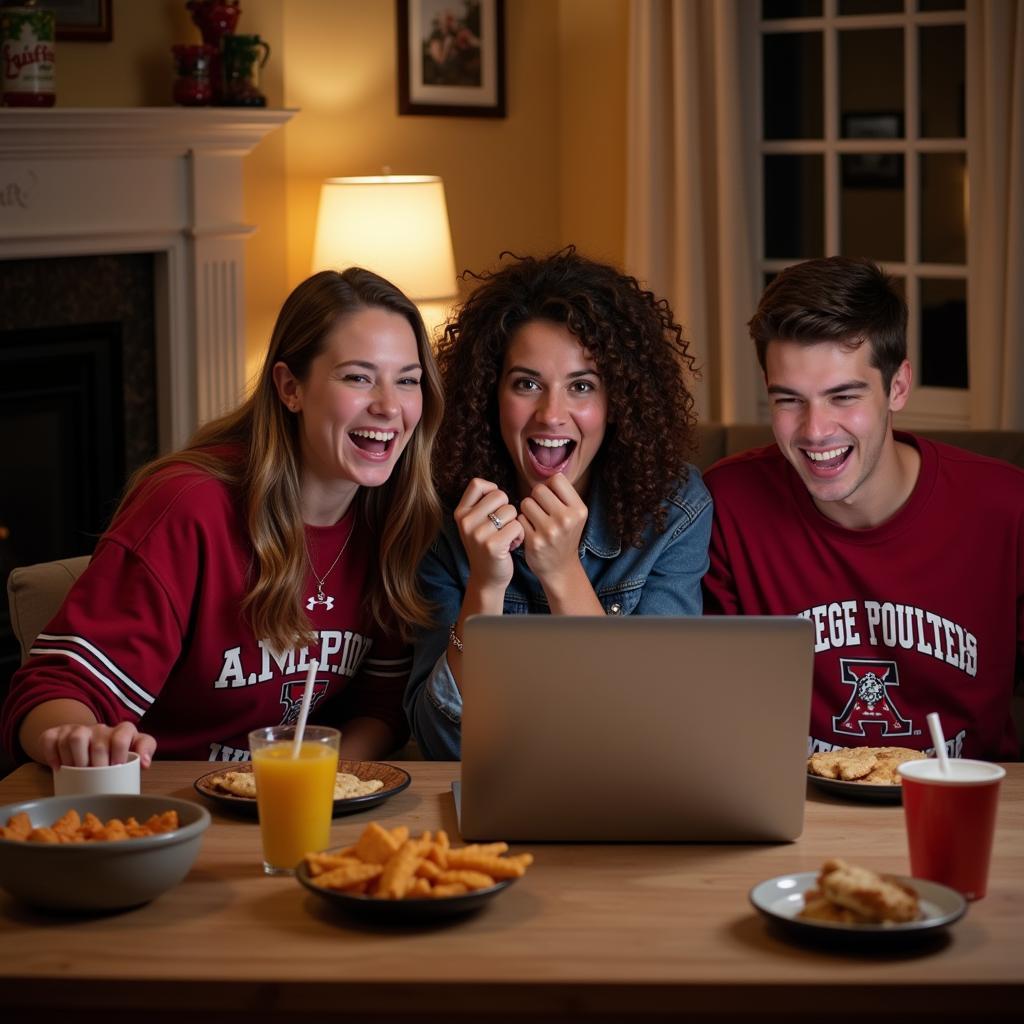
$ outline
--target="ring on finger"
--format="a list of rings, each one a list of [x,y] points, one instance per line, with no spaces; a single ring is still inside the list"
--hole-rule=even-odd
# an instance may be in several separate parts
[[[490,512],[487,517],[496,530],[501,530],[503,526],[502,520],[494,513]]]

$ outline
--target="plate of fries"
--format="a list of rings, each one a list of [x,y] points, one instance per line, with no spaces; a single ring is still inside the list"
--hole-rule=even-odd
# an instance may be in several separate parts
[[[339,760],[332,815],[336,816],[359,812],[374,807],[407,788],[411,782],[411,776],[403,769],[384,762]],[[256,816],[255,777],[251,761],[231,764],[227,764],[196,779],[193,785],[198,793],[221,806],[246,815]]]
[[[297,872],[297,879],[306,889],[345,911],[370,920],[390,922],[426,921],[475,911],[523,876],[534,859],[529,852],[510,856],[506,842],[453,847],[443,829],[413,837],[405,825],[388,829],[372,821],[354,844],[341,850],[307,854]]]

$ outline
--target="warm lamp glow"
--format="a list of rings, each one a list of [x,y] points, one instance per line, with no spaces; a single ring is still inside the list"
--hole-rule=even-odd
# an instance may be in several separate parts
[[[312,271],[360,266],[384,276],[420,306],[453,298],[457,292],[454,257],[442,179],[435,176],[390,175],[370,177],[345,177],[326,180],[321,189]]]

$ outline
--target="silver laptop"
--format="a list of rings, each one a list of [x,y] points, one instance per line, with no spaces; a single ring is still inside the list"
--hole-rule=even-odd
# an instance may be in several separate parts
[[[814,632],[808,619],[781,617],[582,617],[524,616],[474,616],[466,622],[464,639],[461,785],[454,786],[464,839],[579,841],[782,841],[796,839],[803,827]]]

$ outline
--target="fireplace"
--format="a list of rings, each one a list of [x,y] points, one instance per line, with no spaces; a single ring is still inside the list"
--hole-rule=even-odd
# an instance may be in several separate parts
[[[166,108],[25,110],[0,108],[0,404],[0,583],[12,567],[91,551],[118,500],[127,474],[153,456],[182,445],[199,424],[234,406],[242,396],[244,376],[244,243],[254,228],[242,221],[242,159],[262,138],[291,117],[294,111]],[[4,599],[0,627],[0,681],[0,698],[16,658]]]

